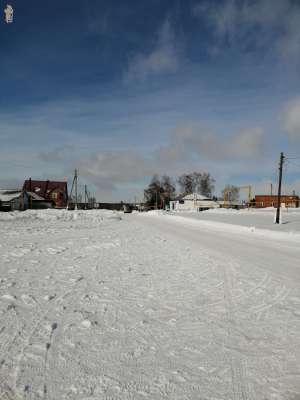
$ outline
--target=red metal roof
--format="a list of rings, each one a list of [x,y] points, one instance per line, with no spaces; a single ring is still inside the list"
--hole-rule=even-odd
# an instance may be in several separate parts
[[[57,181],[52,181],[48,180],[46,181],[34,180],[25,180],[23,187],[23,190],[30,192],[33,192],[42,197],[48,200],[54,200],[51,196],[52,193],[57,191],[63,193],[63,198],[56,202],[58,206],[64,205],[66,203],[68,196],[67,186],[67,182]]]

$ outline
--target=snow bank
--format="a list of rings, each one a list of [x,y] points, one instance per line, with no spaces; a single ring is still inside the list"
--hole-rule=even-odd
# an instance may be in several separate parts
[[[192,226],[200,228],[205,228],[205,230],[224,232],[241,235],[242,234],[254,235],[271,239],[286,241],[291,241],[295,242],[300,243],[300,232],[289,232],[277,231],[266,229],[258,228],[254,226],[243,226],[241,225],[216,221],[205,220],[190,218],[180,215],[180,213],[168,213],[164,211],[156,211],[151,211],[144,215],[151,217],[160,218],[166,218],[175,222],[183,226]],[[237,211],[239,213],[241,212]],[[196,213],[198,215],[200,214]]]
[[[249,215],[268,215],[276,213],[276,208],[272,207],[266,207],[268,208],[255,209],[257,208],[243,209],[238,210],[236,209],[229,209],[223,208],[211,209],[200,212],[206,214],[238,215],[242,216]],[[281,208],[281,213],[284,215],[293,213],[297,215],[300,215],[300,208]]]
[[[122,220],[120,213],[108,210],[76,210],[78,211],[70,210],[47,209],[45,210],[29,210],[22,212],[17,211],[13,212],[3,213],[0,214],[0,221],[5,222],[14,221],[18,220],[19,221],[33,222],[38,221],[71,221],[76,220],[94,222],[99,222],[105,220]]]

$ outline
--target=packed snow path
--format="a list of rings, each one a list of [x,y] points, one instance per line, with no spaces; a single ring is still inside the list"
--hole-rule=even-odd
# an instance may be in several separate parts
[[[300,394],[300,241],[256,235],[251,232],[225,232],[163,215],[139,214],[126,215],[107,212],[69,212],[28,212],[0,219],[0,399],[24,399],[179,399],[256,399],[297,400]]]

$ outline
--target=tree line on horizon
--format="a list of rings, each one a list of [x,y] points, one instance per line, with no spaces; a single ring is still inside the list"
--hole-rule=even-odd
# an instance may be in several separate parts
[[[152,178],[148,186],[144,191],[145,202],[147,206],[162,208],[169,205],[170,201],[174,200],[177,195],[182,196],[192,193],[197,193],[210,198],[217,200],[213,195],[215,179],[208,172],[197,172],[196,171],[189,173],[185,173],[174,179],[167,175],[160,176],[156,173]],[[223,199],[226,193],[230,192],[230,201],[237,201],[239,197],[239,188],[233,185],[226,185],[222,192]],[[180,190],[177,191],[177,186]]]

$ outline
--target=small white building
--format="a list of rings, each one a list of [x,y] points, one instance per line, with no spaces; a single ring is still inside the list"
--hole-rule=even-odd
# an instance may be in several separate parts
[[[170,211],[201,211],[214,208],[219,208],[220,206],[217,202],[205,196],[201,195],[197,193],[192,193],[181,197],[179,197],[173,201],[170,201]]]
[[[20,189],[0,189],[0,211],[8,211],[23,210],[27,208],[28,202],[28,198],[27,194]]]

